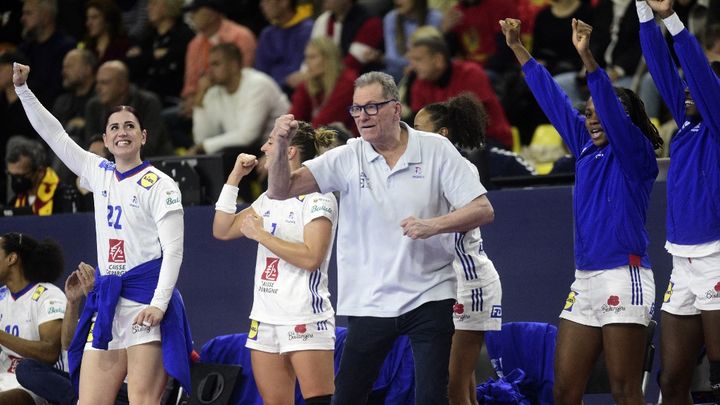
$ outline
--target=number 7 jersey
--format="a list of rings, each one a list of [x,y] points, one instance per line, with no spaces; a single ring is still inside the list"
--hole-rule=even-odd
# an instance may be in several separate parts
[[[101,275],[121,275],[139,265],[162,256],[162,250],[158,235],[157,222],[169,212],[182,209],[180,191],[173,179],[146,162],[124,173],[119,173],[112,162],[103,159],[88,156],[88,162],[84,165],[80,185],[94,192],[94,201],[98,264]]]

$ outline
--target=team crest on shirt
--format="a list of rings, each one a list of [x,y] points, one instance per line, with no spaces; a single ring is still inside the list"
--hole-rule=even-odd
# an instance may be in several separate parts
[[[359,180],[361,190],[363,188],[371,189],[371,187],[369,179],[365,173],[361,171],[360,174],[360,178]]]
[[[133,195],[132,199],[129,205],[134,208],[138,208],[140,207],[138,198],[136,197],[138,196]]]
[[[574,291],[570,291],[570,292],[567,298],[566,297],[566,302],[564,308],[565,311],[572,312],[573,307],[575,302],[576,302],[576,297],[578,293]]]
[[[425,177],[423,173],[422,166],[418,165],[415,165],[413,169],[413,173],[412,178],[417,179],[421,179]]]
[[[666,303],[670,302],[672,294],[673,294],[674,282],[670,281],[668,285],[667,289],[664,295],[663,302]]]
[[[38,286],[32,295],[31,299],[34,301],[38,301],[39,299],[42,295],[47,289],[46,287],[42,286]]]
[[[159,176],[155,173],[151,171],[146,172],[137,183],[142,187],[148,190],[159,180]]]
[[[125,263],[126,261],[124,247],[124,240],[114,239],[109,239],[109,250],[108,261],[111,263]]]
[[[268,210],[264,212],[262,216],[265,217],[270,217],[270,210]]]

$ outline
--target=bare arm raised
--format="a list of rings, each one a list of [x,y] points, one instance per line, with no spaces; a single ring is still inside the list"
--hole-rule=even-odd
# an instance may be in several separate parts
[[[500,26],[508,46],[514,53],[519,63],[523,65],[531,59],[532,57],[528,50],[525,48],[520,39],[520,35],[521,21],[513,18],[507,18],[499,21]]]
[[[268,187],[267,196],[273,199],[282,200],[304,194],[320,191],[317,183],[310,170],[303,166],[295,171],[291,172],[288,160],[286,157],[290,143],[298,127],[298,123],[292,114],[288,114],[280,116],[276,120],[275,125],[270,135],[269,142],[274,142],[276,147],[271,150],[269,157],[271,162],[268,171]]]
[[[573,32],[572,37],[572,41],[588,73],[594,72],[599,67],[589,47],[591,34],[593,28],[589,24],[577,19],[573,19],[572,24]]]

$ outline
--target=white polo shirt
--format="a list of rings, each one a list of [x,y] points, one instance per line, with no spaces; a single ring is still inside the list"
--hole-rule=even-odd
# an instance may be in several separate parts
[[[454,257],[453,234],[440,234],[424,240],[413,240],[403,235],[400,222],[407,217],[430,218],[447,214],[454,207],[462,207],[487,192],[479,180],[453,145],[445,138],[438,135],[417,131],[402,123],[409,133],[407,148],[392,170],[369,143],[359,138],[351,139],[348,144],[331,150],[312,160],[304,162],[313,175],[322,193],[340,191],[340,212],[337,241],[338,287],[338,315],[394,317],[408,312],[427,302],[454,298],[456,293],[455,276],[452,266]]]

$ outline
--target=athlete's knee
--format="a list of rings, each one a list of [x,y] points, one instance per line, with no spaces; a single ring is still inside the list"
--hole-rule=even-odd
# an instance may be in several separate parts
[[[553,395],[556,405],[575,404],[580,404],[582,399],[582,395],[585,387],[580,387],[574,384],[570,384],[560,381],[556,381],[553,387]]]
[[[304,398],[307,405],[330,405],[332,400],[332,395],[323,395],[321,396],[316,396],[308,398]]]

